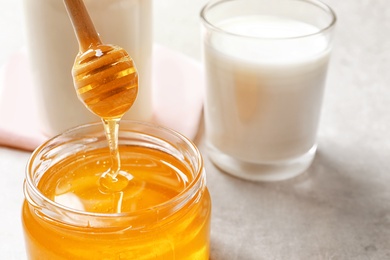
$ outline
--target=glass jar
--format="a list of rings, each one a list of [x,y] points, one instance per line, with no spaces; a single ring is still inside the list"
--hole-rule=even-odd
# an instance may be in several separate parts
[[[97,117],[88,111],[78,99],[74,89],[71,71],[75,58],[79,51],[78,43],[64,4],[62,0],[23,0],[27,49],[31,71],[33,91],[41,121],[41,131],[48,136],[56,135],[72,127],[92,122],[98,121]],[[124,115],[124,119],[151,121],[153,112],[152,101],[152,17],[152,0],[83,0],[103,43],[117,45],[125,49],[134,60],[139,74],[139,89],[136,101],[130,110]]]
[[[134,176],[129,185],[138,179],[143,178],[144,185],[153,188],[168,180],[162,169],[167,166],[176,173],[181,180],[174,185],[182,187],[176,195],[164,201],[146,207],[133,210],[113,212],[91,212],[62,202],[47,195],[49,190],[59,190],[72,185],[87,185],[89,176],[78,179],[79,183],[69,181],[68,177],[75,174],[78,169],[87,172],[89,167],[104,165],[109,157],[109,153],[103,127],[100,123],[84,125],[65,132],[49,140],[34,151],[27,165],[24,187],[25,199],[22,212],[22,216],[28,259],[209,259],[211,201],[206,183],[202,156],[193,143],[181,135],[171,130],[151,124],[132,121],[122,121],[119,133],[119,147],[123,169],[128,168]],[[62,180],[55,180],[51,183],[45,181],[55,178],[55,176],[64,176]],[[146,200],[146,196],[139,196],[136,203]],[[72,205],[78,205],[73,197],[69,197]],[[157,158],[156,162],[149,159],[152,153]],[[133,157],[138,157],[130,163],[126,160]],[[67,178],[67,186],[60,185]],[[165,161],[160,165],[156,165],[157,161]],[[165,156],[171,158],[169,163]],[[152,152],[143,154],[146,150]]]

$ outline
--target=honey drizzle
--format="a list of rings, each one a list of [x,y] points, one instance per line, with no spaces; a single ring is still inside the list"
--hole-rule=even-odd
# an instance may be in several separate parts
[[[72,71],[75,86],[77,94],[81,102],[93,113],[100,117],[103,123],[111,157],[111,165],[110,169],[102,174],[99,180],[99,189],[104,193],[113,193],[112,195],[119,198],[114,200],[117,204],[117,211],[120,212],[121,208],[123,194],[122,190],[126,188],[133,177],[130,173],[121,170],[120,155],[118,148],[118,136],[120,120],[124,113],[128,111],[133,104],[137,95],[138,89],[138,76],[136,68],[131,58],[126,51],[118,46],[101,44],[102,43],[85,6],[82,0],[63,0],[73,26],[79,45],[80,52],[77,56]]]

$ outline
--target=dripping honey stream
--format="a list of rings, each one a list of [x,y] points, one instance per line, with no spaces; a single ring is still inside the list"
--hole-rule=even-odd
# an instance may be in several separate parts
[[[103,44],[89,15],[87,9],[82,0],[64,0],[65,5],[79,44],[79,52],[75,60],[72,70],[73,80],[77,95],[79,99],[91,112],[100,117],[103,123],[110,151],[111,161],[110,169],[102,174],[99,180],[100,188],[102,192],[121,192],[129,183],[132,178],[131,174],[121,170],[121,164],[118,143],[119,125],[121,118],[132,106],[136,98],[138,90],[138,74],[134,62],[127,52],[122,48],[118,46],[109,44]]]

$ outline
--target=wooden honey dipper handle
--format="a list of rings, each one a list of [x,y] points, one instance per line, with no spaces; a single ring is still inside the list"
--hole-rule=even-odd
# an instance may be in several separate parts
[[[78,40],[80,51],[83,52],[87,51],[91,46],[96,46],[101,44],[100,38],[97,32],[85,6],[83,0],[64,0],[64,3],[73,26],[76,35]]]

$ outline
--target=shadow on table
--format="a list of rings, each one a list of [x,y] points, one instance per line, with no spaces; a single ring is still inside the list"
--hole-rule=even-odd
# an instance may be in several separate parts
[[[221,172],[206,158],[206,170],[208,169],[208,185],[213,203],[211,242],[211,260],[292,259],[351,259],[357,256],[379,259],[383,256],[390,255],[390,246],[386,244],[390,235],[390,210],[388,206],[390,199],[387,186],[390,182],[389,165],[380,157],[372,159],[375,151],[366,147],[343,147],[334,145],[329,149],[319,150],[313,164],[304,174],[287,181],[271,183],[258,183],[241,180]]]

